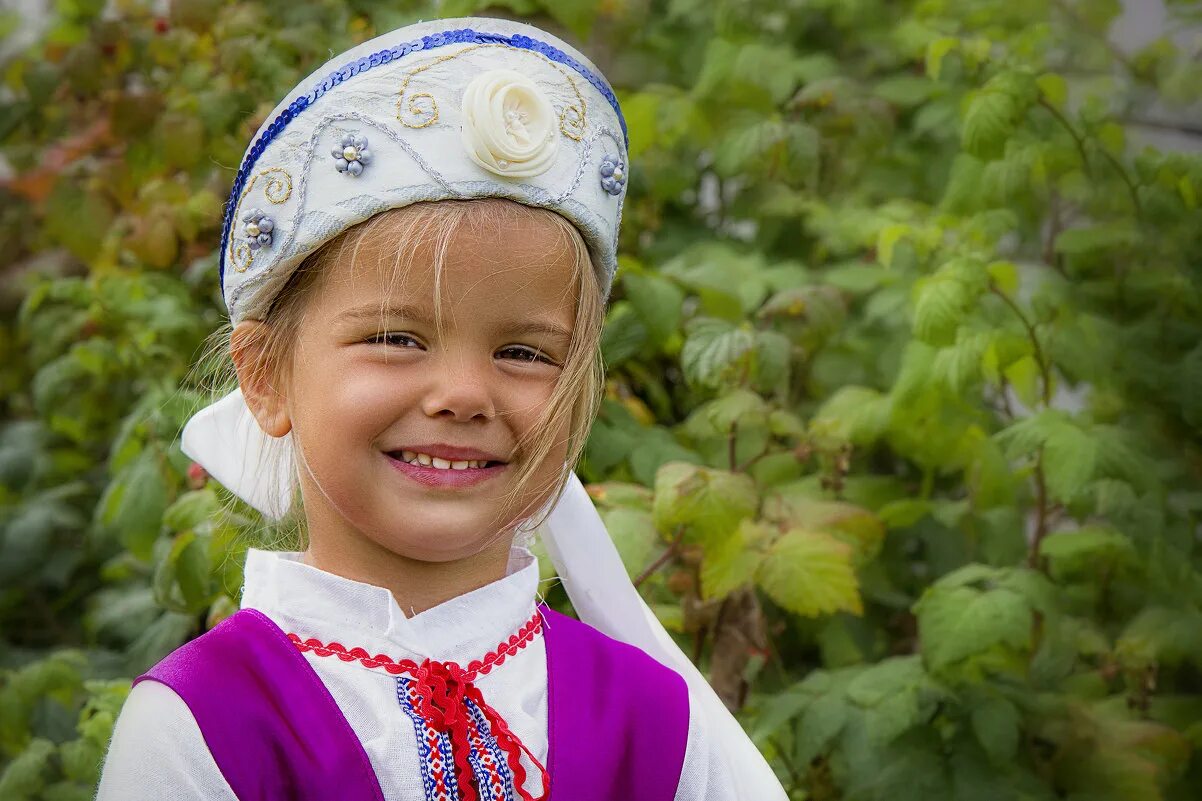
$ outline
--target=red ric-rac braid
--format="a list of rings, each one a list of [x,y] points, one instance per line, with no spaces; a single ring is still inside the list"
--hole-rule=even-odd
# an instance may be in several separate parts
[[[434,730],[449,733],[455,763],[456,777],[462,801],[477,801],[478,797],[468,759],[471,725],[464,699],[472,700],[485,716],[513,774],[515,788],[523,801],[543,801],[549,794],[550,778],[545,768],[509,728],[502,717],[484,700],[480,691],[472,682],[480,675],[486,674],[525,647],[542,631],[543,619],[537,610],[525,625],[481,660],[473,660],[466,669],[453,662],[437,662],[427,659],[420,664],[408,659],[396,660],[383,654],[371,655],[361,647],[347,648],[336,641],[326,644],[314,638],[302,639],[293,632],[287,635],[302,653],[311,651],[320,657],[334,656],[344,662],[357,661],[365,667],[382,669],[393,675],[407,673],[414,678],[413,689],[418,698],[417,711]],[[543,790],[537,800],[524,790],[525,772],[519,760],[523,752],[540,771]]]

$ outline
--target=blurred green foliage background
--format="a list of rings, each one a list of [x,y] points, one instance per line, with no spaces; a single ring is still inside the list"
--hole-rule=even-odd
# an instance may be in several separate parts
[[[1154,110],[1195,109],[1202,98],[1201,53],[1165,37],[1127,54],[1108,40],[1116,0],[449,0],[445,2],[57,0],[47,29],[0,66],[0,253],[4,253],[0,354],[0,799],[89,799],[129,679],[237,609],[242,551],[270,534],[178,451],[178,429],[205,397],[187,378],[202,340],[223,319],[216,265],[222,207],[248,141],[280,96],[332,54],[414,20],[479,13],[524,18],[581,44],[616,86],[630,126],[632,166],[617,285],[604,341],[608,394],[581,469],[640,588],[748,727],[795,799],[1187,801],[1202,788],[1202,156],[1140,145],[1132,122]],[[1174,30],[1202,23],[1198,2],[1168,3]]]

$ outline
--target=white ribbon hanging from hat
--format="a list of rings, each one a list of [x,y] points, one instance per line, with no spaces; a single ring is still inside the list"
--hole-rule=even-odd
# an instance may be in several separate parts
[[[574,472],[541,529],[544,544],[580,619],[610,637],[634,645],[685,678],[694,701],[701,705],[708,733],[721,744],[713,752],[722,754],[739,786],[739,801],[782,801],[787,797],[768,764],[706,680],[675,642],[637,592],[590,496]],[[245,403],[241,390],[235,390],[190,418],[182,434],[181,449],[227,489],[269,518],[280,519],[290,506],[297,486],[291,434],[277,440],[264,433]]]

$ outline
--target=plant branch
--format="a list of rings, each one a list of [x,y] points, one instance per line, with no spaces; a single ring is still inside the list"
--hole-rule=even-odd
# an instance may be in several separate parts
[[[1048,510],[1048,502],[1046,481],[1043,468],[1043,452],[1042,446],[1036,459],[1035,472],[1037,496],[1036,521],[1036,530],[1030,548],[1028,556],[1028,566],[1034,569],[1042,569],[1040,552],[1042,541],[1047,534]]]
[[[765,447],[765,449],[758,454],[750,458],[741,465],[737,466],[734,472],[744,472],[759,461],[770,454],[770,448]]]
[[[1041,97],[1037,102],[1039,106],[1047,110],[1069,134],[1073,138],[1087,174],[1093,180],[1092,166],[1089,160],[1084,138],[1079,134],[1062,112],[1044,98]],[[1124,167],[1104,146],[1098,149],[1126,186],[1137,217],[1142,218],[1143,212],[1136,186]]]
[[[1069,120],[1065,117],[1061,111],[1043,97],[1037,101],[1039,106],[1047,110],[1065,130],[1074,141],[1080,157],[1087,174],[1092,178],[1092,165],[1089,160],[1083,137],[1078,133]]]
[[[736,449],[737,441],[737,433],[738,421],[732,421],[729,435],[728,436],[728,452],[729,468],[731,472],[738,472]]]
[[[1026,330],[1033,347],[1035,357],[1040,369],[1043,386],[1042,399],[1045,405],[1050,406],[1052,397],[1050,369],[1045,357],[1033,323],[1032,324],[1012,299],[991,282],[989,290],[1002,299],[1005,304],[1009,306],[1022,323]]]
[[[1055,241],[1063,229],[1063,223],[1061,199],[1059,194],[1053,186],[1049,194],[1049,212],[1050,216],[1047,235],[1043,244],[1042,253],[1042,260],[1044,264],[1053,268],[1063,277],[1068,279],[1069,277],[1063,266],[1062,259],[1055,253]]]
[[[680,524],[677,528],[672,541],[662,554],[642,571],[632,582],[637,590],[652,575],[678,554],[680,545],[683,539],[684,526]]]
[[[1009,399],[1007,388],[1009,382],[1002,376],[1000,383],[1002,405],[1007,415],[1011,420],[1015,419],[1015,414]]]

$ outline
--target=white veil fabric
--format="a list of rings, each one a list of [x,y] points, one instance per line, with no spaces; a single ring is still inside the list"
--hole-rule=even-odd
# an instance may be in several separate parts
[[[738,787],[737,801],[784,801],[787,797],[779,781],[760,752],[693,663],[680,649],[636,590],[596,508],[578,477],[573,472],[565,489],[540,529],[547,551],[580,619],[608,636],[637,647],[685,678],[697,707],[690,713],[703,715],[707,732],[719,742],[714,752],[722,755]],[[297,485],[291,435],[276,440],[262,431],[238,389],[192,416],[183,431],[181,449],[227,489],[269,518],[278,519],[289,509]]]

